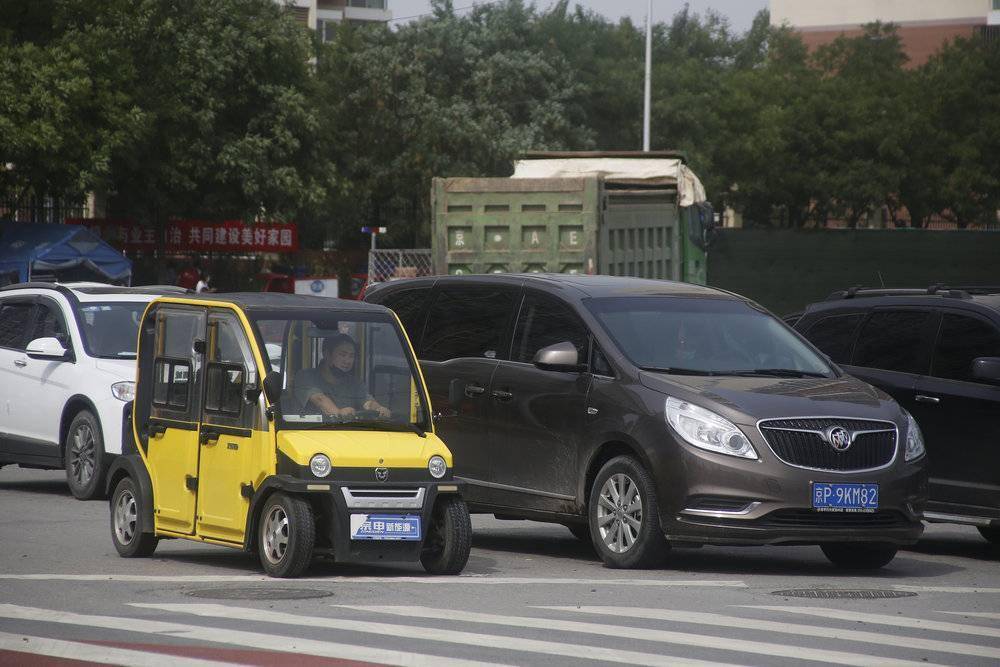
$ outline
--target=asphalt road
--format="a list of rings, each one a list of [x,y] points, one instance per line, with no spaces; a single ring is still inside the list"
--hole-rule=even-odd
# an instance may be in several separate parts
[[[182,666],[232,664],[312,666],[368,663],[447,666],[460,664],[559,665],[619,664],[640,665],[719,664],[763,665],[822,664],[917,664],[994,665],[1000,663],[1000,550],[990,547],[973,528],[930,525],[922,541],[875,575],[847,576],[833,568],[816,547],[712,548],[675,550],[662,570],[620,571],[604,569],[590,546],[577,541],[561,526],[474,517],[475,541],[469,565],[461,577],[428,578],[419,567],[344,567],[317,560],[302,580],[267,580],[250,557],[235,551],[180,541],[163,541],[152,559],[119,559],[110,541],[108,503],[75,501],[58,472],[0,469],[0,665],[79,665],[87,663]],[[849,591],[875,591],[879,598],[836,597]],[[814,595],[805,598],[777,592],[802,589]]]

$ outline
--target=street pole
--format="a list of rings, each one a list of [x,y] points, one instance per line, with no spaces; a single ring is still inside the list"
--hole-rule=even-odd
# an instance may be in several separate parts
[[[650,151],[651,75],[651,55],[652,33],[652,0],[648,0],[646,27],[645,77],[644,96],[643,148],[644,153]]]

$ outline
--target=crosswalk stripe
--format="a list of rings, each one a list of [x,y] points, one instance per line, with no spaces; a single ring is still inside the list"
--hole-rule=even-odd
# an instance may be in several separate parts
[[[1000,629],[985,627],[884,614],[866,613],[816,607],[802,606],[767,606],[746,605],[744,607],[797,614],[816,616],[858,622],[865,622],[875,624],[972,635],[987,637],[1000,637]]]
[[[923,592],[961,593],[978,593],[993,594],[1000,593],[1000,588],[994,587],[962,586],[924,586],[914,585],[896,584],[891,587],[897,590],[920,593]]]
[[[604,624],[533,617],[511,616],[471,612],[463,610],[447,610],[416,606],[377,606],[337,605],[357,610],[398,615],[414,618],[431,618],[454,621],[484,623],[517,627],[527,627],[589,634],[615,638],[626,638],[645,641],[692,646],[763,655],[802,658],[804,649],[783,644],[753,641],[709,635],[654,629],[627,627],[611,623]],[[868,666],[872,664],[874,657],[864,654],[839,651],[808,649],[809,660],[829,663]],[[628,607],[616,607],[607,614],[611,622],[629,614]],[[880,665],[912,665],[929,663],[879,658]],[[546,607],[566,611],[580,611],[575,607]]]
[[[1000,649],[983,646],[915,637],[889,635],[882,633],[753,619],[709,613],[626,607],[592,606],[575,607],[547,606],[542,608],[568,612],[679,622],[728,628],[744,628],[810,637],[821,637],[841,640],[892,646],[962,655],[1000,659]]]
[[[484,634],[437,628],[363,621],[348,619],[297,615],[273,611],[211,604],[130,603],[138,607],[204,616],[293,625],[303,625],[395,637],[402,637],[479,647],[483,647],[618,663],[663,667],[678,665],[705,666],[719,663],[633,651],[522,638],[514,636]]]
[[[219,643],[266,650],[295,653],[411,667],[481,667],[488,663],[401,651],[371,648],[365,646],[251,632],[143,619],[80,614],[0,603],[0,618],[37,621],[118,630],[143,634],[166,635],[175,638]],[[302,617],[299,622],[307,626],[312,624],[308,617]]]
[[[103,664],[118,664],[136,667],[236,667],[234,663],[198,659],[160,653],[95,645],[87,643],[0,632],[0,650],[72,660],[96,662]]]
[[[949,611],[940,611],[939,613],[949,614],[996,620],[1000,620],[1000,613],[984,612],[971,612]]]

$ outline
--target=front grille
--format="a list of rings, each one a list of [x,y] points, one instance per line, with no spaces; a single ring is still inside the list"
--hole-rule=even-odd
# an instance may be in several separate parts
[[[783,509],[772,512],[759,520],[760,524],[775,527],[848,529],[853,528],[899,528],[908,527],[910,523],[903,514],[897,511],[881,510],[871,513],[842,513],[822,512],[806,509]]]
[[[839,471],[852,471],[878,468],[889,464],[893,459],[896,448],[896,426],[890,422],[850,419],[822,418],[803,419],[779,419],[763,421],[760,425],[760,430],[775,455],[785,463],[818,470]],[[853,433],[861,431],[877,431],[857,434],[847,451],[837,451],[818,433],[833,426],[840,426]]]
[[[353,509],[387,508],[408,509],[418,509],[423,507],[425,492],[424,487],[412,488],[379,487],[375,488],[340,487],[348,508]]]

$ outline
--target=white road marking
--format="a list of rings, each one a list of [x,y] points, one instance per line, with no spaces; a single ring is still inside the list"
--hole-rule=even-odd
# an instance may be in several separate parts
[[[341,576],[302,578],[296,578],[296,582],[340,584],[378,584],[383,583],[397,585],[418,584],[523,585],[590,585],[661,587],[719,587],[744,588],[748,586],[744,581],[726,580],[605,579],[538,578],[524,577],[493,577],[482,575],[471,575],[431,577],[402,576],[377,577],[345,577]],[[179,575],[175,576],[104,574],[0,574],[0,580],[49,581],[102,581],[156,583],[265,583],[287,585],[287,582],[262,575]]]
[[[936,613],[940,613],[965,616],[980,618],[983,618],[996,620],[1000,620],[1000,613],[984,612],[970,612],[948,611],[940,611]]]
[[[907,636],[889,635],[882,633],[753,619],[710,613],[626,607],[594,606],[573,607],[561,606],[546,606],[541,608],[568,612],[657,620],[705,625],[727,628],[742,627],[758,630],[810,637],[822,637],[834,639],[962,655],[1000,659],[1000,649],[984,646]]]
[[[1000,593],[1000,588],[983,587],[953,586],[921,586],[897,584],[893,586],[894,589],[903,591],[918,592],[966,593],[972,593],[995,594]]]
[[[84,642],[79,642],[0,632],[0,649],[28,654],[105,664],[129,665],[135,667],[235,667],[236,663],[205,660],[169,654],[89,644]]]
[[[1000,638],[1000,629],[986,627],[885,614],[878,614],[805,606],[790,606],[744,605],[748,608],[759,609],[851,621],[859,621],[879,625],[884,625],[935,631],[973,635],[987,637]]]
[[[412,667],[436,667],[440,665],[455,667],[480,667],[491,663],[454,659],[445,657],[294,637],[142,619],[80,614],[0,603],[0,618],[46,622],[108,629],[185,639],[234,645],[251,648]],[[308,617],[301,619],[308,626]]]
[[[528,639],[505,635],[495,635],[436,628],[291,614],[266,610],[210,604],[130,603],[138,607],[203,616],[254,621],[269,624],[285,624],[366,633],[387,637],[400,637],[477,647],[482,647],[618,663],[662,667],[677,665],[706,666],[719,663],[655,654],[568,643]]]
[[[809,660],[839,664],[867,666],[877,660],[881,665],[906,665],[929,664],[921,662],[877,658],[865,654],[797,647],[789,645],[683,632],[622,626],[614,623],[594,623],[546,618],[501,615],[471,612],[463,610],[447,610],[416,606],[373,606],[337,605],[357,610],[397,615],[412,618],[431,618],[453,621],[483,623],[516,627],[526,627],[646,641],[773,656],[778,656],[802,659],[805,652]],[[627,607],[608,607],[607,620],[614,621],[630,614]],[[575,607],[546,607],[566,611],[581,611]]]

